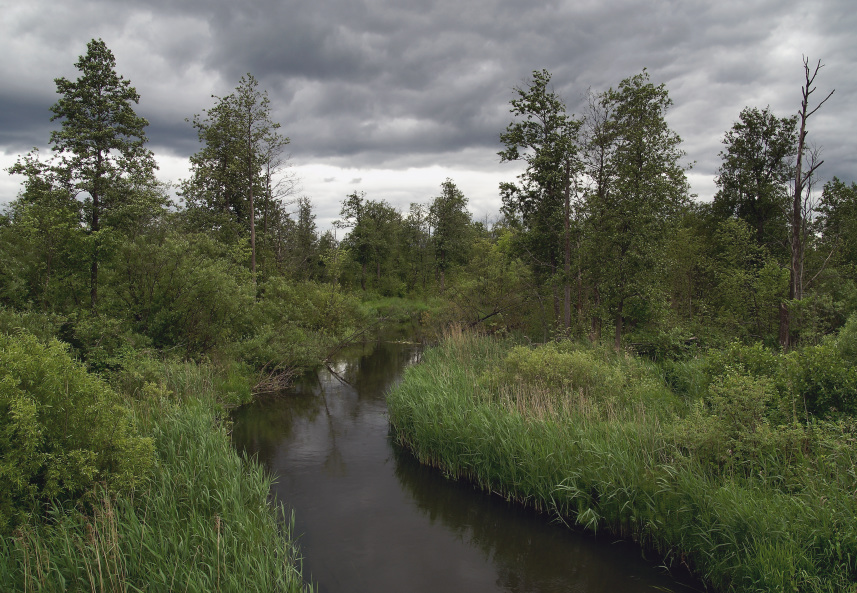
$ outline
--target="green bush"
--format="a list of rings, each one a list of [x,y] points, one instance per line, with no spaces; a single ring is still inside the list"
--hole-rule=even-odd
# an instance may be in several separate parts
[[[770,461],[777,461],[776,467],[781,468],[802,456],[806,443],[806,431],[802,426],[791,424],[773,424],[770,418],[779,418],[777,411],[779,398],[773,378],[748,375],[741,367],[728,369],[712,381],[705,399],[697,402],[691,413],[675,424],[674,430],[678,443],[699,462],[732,473],[752,475],[766,468]]]
[[[292,523],[268,501],[272,479],[257,462],[242,459],[230,444],[228,433],[208,398],[198,399],[191,394],[180,406],[164,402],[153,412],[148,432],[153,438],[158,462],[145,486],[136,490],[134,496],[112,496],[102,490],[87,512],[65,511],[55,504],[50,505],[44,520],[22,525],[10,536],[0,537],[0,587],[4,591],[75,592],[92,591],[165,593],[174,592],[296,592],[305,590],[297,564],[297,552],[291,537]]]
[[[111,375],[111,382],[118,391],[130,397],[138,406],[146,400],[162,398],[171,402],[201,399],[229,408],[249,402],[252,397],[251,389],[256,373],[245,364],[232,360],[216,363],[210,360],[192,361],[155,357],[150,353],[138,352],[122,360],[122,368]],[[150,405],[158,405],[159,401],[149,401]]]
[[[851,364],[857,364],[857,313],[848,318],[844,326],[840,329],[835,342],[839,355],[846,361]]]
[[[70,344],[75,354],[86,363],[87,370],[98,373],[112,372],[121,368],[124,360],[133,357],[134,352],[151,346],[151,340],[145,336],[135,333],[127,321],[104,314],[98,314],[82,311],[75,312],[68,316],[60,331],[59,339]]]
[[[784,379],[795,401],[797,414],[809,420],[809,416],[820,418],[834,418],[857,415],[857,368],[842,356],[834,343],[829,342],[820,345],[807,347],[791,353],[785,358]]]
[[[618,394],[624,383],[624,377],[620,368],[607,362],[593,351],[572,348],[567,344],[550,343],[537,348],[518,346],[509,351],[499,369],[492,370],[485,374],[483,379],[491,385],[503,383],[508,384],[525,384],[548,385],[558,389],[580,392],[586,395],[593,395],[595,390],[609,394]]]
[[[244,253],[242,244],[230,248],[203,234],[168,233],[162,235],[158,233],[127,242],[121,247],[112,272],[113,297],[108,304],[113,307],[113,315],[128,320],[137,333],[148,336],[157,348],[182,348],[186,356],[193,357],[212,352],[247,332],[252,325],[250,314],[254,301],[254,291],[248,269],[243,263]]]
[[[358,300],[352,296],[341,291],[335,286],[308,282],[291,282],[281,277],[274,277],[259,286],[260,298],[254,309],[255,324],[269,324],[275,327],[279,327],[289,324],[308,330],[334,336],[347,332],[362,320]]]
[[[124,490],[131,488],[146,476],[153,463],[153,445],[151,440],[137,436],[128,410],[119,404],[119,397],[100,379],[86,372],[85,368],[69,356],[65,345],[55,339],[44,345],[32,335],[23,333],[16,335],[0,334],[0,481],[0,530],[17,523],[50,499],[77,500],[90,491],[95,483],[104,482],[109,489]]]
[[[765,347],[761,342],[749,345],[736,341],[721,350],[712,352],[707,358],[704,365],[704,370],[709,379],[726,374],[730,368],[743,368],[745,372],[753,376],[775,377],[779,371],[780,361],[776,353]]]
[[[43,341],[47,341],[52,338],[57,336],[62,319],[59,315],[29,311],[18,311],[0,306],[0,333],[12,334],[17,330],[22,330],[31,333]]]

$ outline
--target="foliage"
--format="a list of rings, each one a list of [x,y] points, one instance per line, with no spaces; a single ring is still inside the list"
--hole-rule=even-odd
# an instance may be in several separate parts
[[[278,132],[280,124],[272,121],[270,102],[266,93],[258,90],[258,81],[249,73],[240,80],[235,92],[223,98],[219,98],[216,106],[208,110],[205,117],[194,116],[192,123],[204,148],[191,157],[192,177],[182,184],[183,197],[198,230],[218,230],[226,241],[231,242],[242,237],[249,237],[251,253],[250,267],[255,279],[256,269],[256,219],[261,214],[265,222],[264,231],[267,236],[269,221],[281,223],[288,218],[283,215],[280,199],[290,192],[291,185],[275,178],[286,164],[282,154],[290,140]]]
[[[445,292],[445,280],[446,272],[454,265],[466,262],[472,240],[470,236],[471,215],[466,209],[467,199],[450,178],[441,185],[442,192],[440,196],[434,198],[429,208],[428,222],[434,229],[431,240],[435,257],[435,265],[441,276],[440,292]]]
[[[823,418],[857,417],[857,367],[843,355],[835,343],[828,342],[821,344],[807,347],[791,352],[785,362],[784,373],[788,388],[795,400],[796,414],[808,421],[810,417]]]
[[[20,333],[31,334],[42,342],[45,343],[58,336],[63,319],[59,316],[31,311],[18,311],[0,306],[0,334],[16,334]]]
[[[490,385],[495,389],[504,384],[518,384],[538,386],[565,391],[579,392],[592,397],[597,389],[601,395],[615,395],[620,393],[626,381],[621,369],[605,360],[604,354],[596,351],[571,347],[566,343],[552,342],[541,347],[533,348],[518,346],[511,349],[499,367],[486,373],[481,382]]]
[[[718,171],[717,184],[720,189],[714,198],[714,210],[722,217],[735,216],[747,222],[755,232],[755,239],[761,245],[776,247],[786,236],[786,225],[788,209],[788,184],[793,175],[793,158],[796,154],[796,132],[797,116],[779,118],[770,112],[769,106],[762,110],[747,107],[740,113],[739,119],[726,134],[723,140],[726,149],[720,153],[723,163]]]
[[[138,332],[150,336],[157,347],[179,347],[189,356],[209,353],[240,337],[246,330],[255,294],[249,282],[249,271],[241,265],[247,253],[239,246],[231,248],[201,234],[183,234],[167,232],[148,234],[123,245],[116,266],[116,305],[131,321]]]
[[[137,436],[129,411],[120,404],[118,396],[101,380],[90,374],[69,356],[66,347],[56,340],[43,344],[31,334],[0,335],[0,445],[3,460],[0,466],[0,476],[6,486],[0,494],[0,528],[5,529],[39,510],[39,506],[53,500],[73,502],[91,491],[95,483],[104,482],[110,490],[128,490],[144,481],[153,463],[152,440]]]
[[[363,319],[356,299],[333,286],[310,282],[292,283],[280,278],[273,278],[260,285],[260,298],[252,308],[252,328],[241,340],[237,340],[229,350],[237,357],[254,368],[269,371],[280,369],[292,372],[313,367],[324,358],[337,341],[346,338]]]
[[[686,447],[693,458],[727,473],[739,472],[743,475],[757,475],[772,458],[782,458],[786,467],[796,458],[802,457],[807,438],[804,429],[798,425],[778,425],[771,422],[771,418],[782,418],[782,414],[777,413],[778,396],[774,381],[770,377],[750,375],[740,368],[727,368],[726,374],[715,377],[709,386],[707,395],[703,401],[698,401],[690,414],[675,426],[675,437],[682,447]]]
[[[672,103],[665,85],[654,86],[646,71],[621,81],[617,89],[610,89],[599,98],[610,117],[604,124],[603,134],[612,147],[607,160],[602,189],[590,195],[588,204],[591,246],[599,254],[598,289],[601,298],[614,321],[614,347],[620,347],[626,313],[625,306],[630,298],[651,292],[652,269],[659,265],[659,255],[670,223],[687,200],[688,186],[683,167],[678,163],[684,154],[679,147],[681,139],[667,124],[665,114]]]
[[[452,297],[456,318],[472,326],[478,326],[493,331],[499,331],[505,329],[532,329],[527,319],[528,308],[525,303],[533,296],[531,287],[532,273],[520,259],[510,257],[503,252],[502,243],[494,244],[486,239],[479,239],[472,245],[471,258],[464,270],[464,280],[459,284]]]
[[[291,538],[292,524],[267,502],[271,479],[256,462],[241,459],[231,446],[225,427],[217,421],[216,410],[203,392],[189,393],[180,406],[158,398],[150,404],[149,432],[157,460],[150,478],[135,496],[113,496],[102,490],[89,513],[69,512],[54,502],[45,521],[26,525],[0,540],[0,581],[11,590],[58,592],[71,590],[150,591],[222,591],[295,592],[305,590],[297,565],[296,550]]]
[[[156,167],[152,153],[146,147],[145,128],[149,123],[134,112],[132,105],[139,102],[139,96],[129,82],[115,73],[115,57],[101,39],[88,42],[87,52],[75,65],[82,74],[75,82],[61,77],[55,80],[61,98],[52,108],[53,120],[61,119],[61,129],[51,132],[51,145],[62,158],[57,168],[68,185],[68,197],[73,199],[76,192],[83,192],[85,197],[82,203],[82,220],[86,222],[89,241],[91,303],[96,306],[98,287],[98,266],[101,261],[102,227],[109,228],[114,225],[113,218],[123,218],[123,209],[133,204],[131,197],[138,195],[137,186],[149,184]],[[160,206],[160,197],[156,195],[153,207]]]
[[[376,286],[387,289],[381,291],[384,296],[402,296],[396,293],[399,283],[388,281],[382,284],[382,267],[389,263],[394,251],[401,225],[401,215],[385,201],[366,200],[364,193],[353,192],[343,201],[340,215],[342,219],[336,223],[341,228],[352,229],[342,242],[360,268],[359,276],[361,289],[366,291],[368,266],[374,265]]]
[[[658,551],[670,563],[688,566],[710,587],[724,591],[841,591],[854,589],[857,568],[857,530],[853,492],[856,486],[853,422],[778,425],[770,417],[777,412],[777,380],[733,366],[714,378],[702,401],[681,419],[675,416],[676,402],[653,375],[641,370],[628,384],[649,381],[648,397],[605,402],[600,398],[573,397],[575,392],[537,380],[527,383],[489,380],[495,373],[513,369],[516,377],[548,377],[557,365],[567,370],[599,368],[603,363],[630,375],[620,357],[609,359],[565,356],[581,347],[560,344],[528,350],[495,340],[452,334],[443,344],[423,354],[423,364],[411,368],[387,397],[396,440],[409,447],[422,462],[440,467],[449,475],[469,479],[491,492],[559,515],[566,523],[633,538]],[[745,360],[761,373],[769,369],[767,352],[757,346],[742,350],[735,345],[729,358]],[[573,384],[562,371],[550,379]]]
[[[511,220],[520,221],[523,232],[521,236],[532,259],[536,272],[543,277],[556,273],[558,266],[570,256],[564,252],[565,232],[572,216],[570,200],[572,191],[576,193],[580,168],[578,156],[578,137],[581,121],[567,114],[564,102],[550,87],[551,75],[547,70],[532,72],[532,79],[525,88],[516,87],[510,111],[517,120],[509,124],[499,138],[506,148],[499,153],[501,162],[522,160],[528,165],[518,184],[506,183],[500,184],[504,211]]]

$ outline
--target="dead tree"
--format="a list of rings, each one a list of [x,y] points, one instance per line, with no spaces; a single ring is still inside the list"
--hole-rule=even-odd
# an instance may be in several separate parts
[[[819,60],[813,70],[810,66],[808,57],[804,56],[805,84],[802,88],[801,108],[798,114],[800,122],[795,173],[794,189],[790,224],[791,228],[790,247],[791,256],[788,300],[781,303],[780,314],[779,341],[783,351],[787,350],[791,344],[791,325],[789,303],[794,300],[803,298],[802,266],[805,243],[803,234],[804,220],[803,203],[804,191],[810,189],[810,181],[815,171],[824,161],[812,159],[806,171],[803,171],[803,157],[806,150],[807,121],[833,94],[833,90],[810,111],[809,106],[810,95],[817,89],[812,86],[818,73],[823,66]]]

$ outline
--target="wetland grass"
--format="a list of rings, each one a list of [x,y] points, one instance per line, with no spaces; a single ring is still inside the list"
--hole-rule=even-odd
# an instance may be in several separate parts
[[[254,461],[241,459],[230,444],[225,425],[218,418],[222,408],[210,392],[194,392],[194,383],[199,388],[217,379],[205,370],[175,367],[166,385],[150,386],[138,394],[135,406],[145,432],[154,439],[158,461],[149,482],[130,496],[102,496],[84,512],[52,508],[45,519],[22,526],[13,535],[0,538],[0,581],[3,591],[40,592],[80,591],[107,592],[145,591],[150,592],[293,592],[307,590],[299,571],[289,518],[268,503],[271,478]],[[165,386],[181,389],[180,395],[165,390]]]
[[[811,453],[797,457],[772,451],[753,459],[752,472],[710,463],[687,452],[675,427],[692,406],[668,390],[658,369],[635,358],[576,346],[548,346],[526,352],[506,343],[467,335],[452,335],[438,347],[424,353],[422,364],[408,369],[403,380],[387,397],[395,437],[424,463],[436,466],[451,476],[471,480],[487,490],[556,515],[589,530],[631,538],[663,555],[667,563],[686,566],[717,591],[857,591],[857,530],[855,526],[855,448],[829,427],[813,442]],[[579,373],[582,379],[557,385],[553,372],[569,376]]]

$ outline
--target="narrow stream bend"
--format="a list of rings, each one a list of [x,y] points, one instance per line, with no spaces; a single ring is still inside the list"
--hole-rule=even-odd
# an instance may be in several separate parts
[[[637,546],[592,537],[551,522],[549,517],[485,494],[468,484],[446,479],[441,472],[420,465],[409,453],[393,445],[390,435],[384,394],[406,366],[419,358],[420,346],[381,342],[367,344],[343,353],[335,364],[278,396],[258,399],[234,413],[233,441],[238,450],[257,457],[277,478],[272,495],[294,510],[305,575],[322,593],[345,592],[536,592],[625,593],[690,590],[642,558]]]

